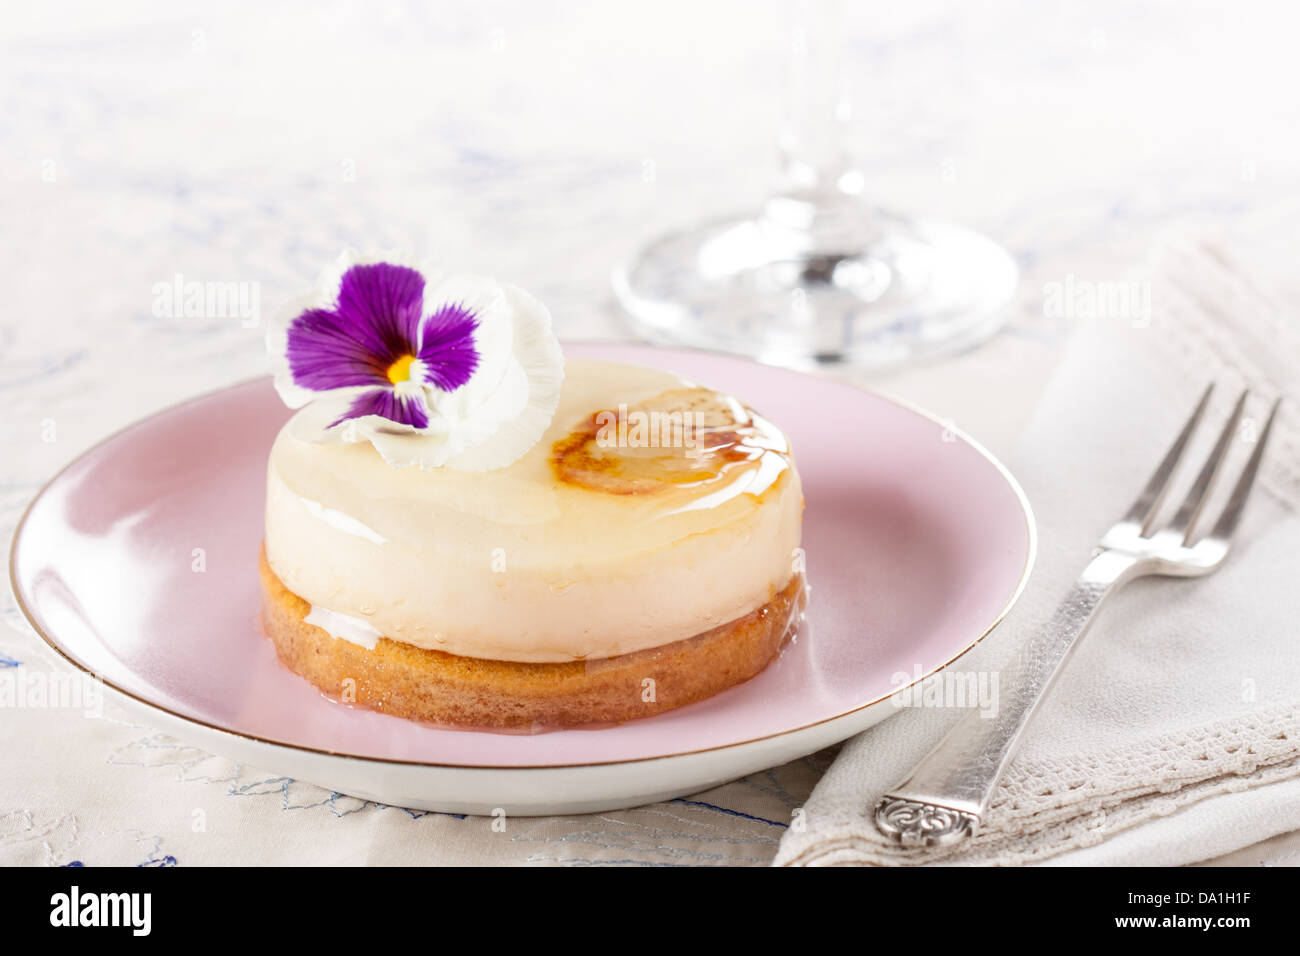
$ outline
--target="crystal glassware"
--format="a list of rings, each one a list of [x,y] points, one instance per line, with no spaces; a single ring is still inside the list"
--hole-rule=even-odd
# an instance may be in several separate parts
[[[790,105],[779,143],[782,165],[778,189],[759,209],[661,237],[642,250],[634,260],[613,270],[614,291],[640,333],[650,340],[745,354],[770,363],[803,367],[842,362],[879,369],[968,348],[995,332],[1017,285],[1018,270],[1011,256],[993,241],[961,225],[886,212],[864,196],[865,176],[845,155],[843,129],[850,113],[842,82],[842,19],[839,0],[811,0],[803,4],[791,41]]]

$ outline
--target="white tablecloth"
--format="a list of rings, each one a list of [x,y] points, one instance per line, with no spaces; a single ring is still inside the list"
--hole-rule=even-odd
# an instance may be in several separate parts
[[[563,337],[610,338],[625,335],[606,283],[610,265],[658,232],[755,203],[769,185],[787,34],[777,6],[745,4],[564,5],[234,4],[187,9],[156,2],[9,9],[0,25],[0,201],[5,307],[0,310],[0,529],[11,530],[23,506],[56,469],[106,434],[169,403],[264,371],[260,329],[228,319],[157,318],[152,287],[172,279],[256,282],[263,311],[300,288],[343,245],[432,247],[453,265],[491,273],[530,289],[550,304]],[[854,9],[845,28],[857,111],[851,137],[874,193],[896,207],[964,219],[1007,243],[1025,268],[1020,301],[1005,332],[977,353],[881,379],[875,385],[950,418],[999,453],[1014,445],[1071,324],[1045,311],[1047,283],[1124,279],[1155,237],[1176,229],[1218,239],[1293,302],[1300,280],[1291,263],[1300,181],[1300,129],[1286,76],[1293,15],[1263,6],[1234,13],[1113,0],[1046,5],[1023,0],[973,8],[923,3]],[[59,710],[0,709],[0,862],[63,863],[375,862],[764,863],[830,757],[823,753],[683,801],[599,816],[516,821],[501,835],[482,821],[375,806],[199,752],[110,707],[102,722]],[[0,596],[0,668],[56,668],[6,593]],[[1294,859],[1294,841],[1239,859]]]

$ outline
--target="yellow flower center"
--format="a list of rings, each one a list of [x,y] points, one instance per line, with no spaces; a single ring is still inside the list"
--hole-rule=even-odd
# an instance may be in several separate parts
[[[395,361],[388,369],[386,374],[389,381],[395,385],[410,379],[411,368],[416,359],[415,355],[404,355]]]

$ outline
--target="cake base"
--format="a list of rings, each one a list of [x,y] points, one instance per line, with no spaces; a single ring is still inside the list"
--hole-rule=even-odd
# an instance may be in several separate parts
[[[780,652],[794,630],[807,598],[803,574],[794,574],[787,586],[754,612],[690,638],[659,647],[605,659],[552,663],[526,663],[464,657],[381,638],[372,650],[336,637],[304,620],[312,608],[305,600],[287,589],[270,568],[263,549],[259,562],[265,597],[263,624],[284,665],[331,697],[378,711],[433,724],[504,730],[534,730],[612,724],[660,713],[704,699],[758,675]]]

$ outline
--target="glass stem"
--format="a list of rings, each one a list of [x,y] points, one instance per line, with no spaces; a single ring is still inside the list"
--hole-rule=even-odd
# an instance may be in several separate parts
[[[851,110],[844,86],[842,64],[844,22],[842,0],[794,0],[791,5],[788,95],[784,125],[779,138],[783,192],[806,199],[859,190],[861,178],[851,166],[844,145],[844,132]]]

